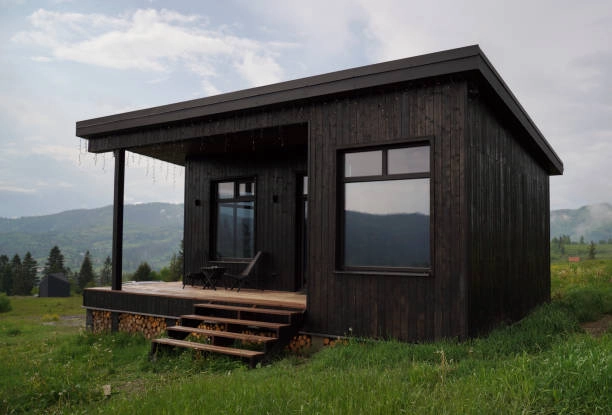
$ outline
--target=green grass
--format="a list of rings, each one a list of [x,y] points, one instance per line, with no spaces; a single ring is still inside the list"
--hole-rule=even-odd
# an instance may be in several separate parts
[[[579,321],[610,312],[612,261],[587,261],[574,266],[559,264],[552,266],[552,303],[541,306],[519,323],[497,329],[487,336],[464,342],[449,341],[419,344],[353,339],[346,345],[326,349],[307,358],[288,356],[255,370],[248,370],[236,361],[219,358],[195,358],[191,352],[160,357],[155,363],[148,360],[149,342],[141,337],[121,334],[93,335],[66,323],[63,316],[81,313],[80,298],[59,299],[11,298],[12,311],[0,315],[0,359],[3,365],[0,380],[0,413],[47,413],[172,414],[176,413],[281,414],[293,413],[372,414],[404,413],[443,414],[513,414],[517,413],[566,414],[612,414],[612,332],[595,339],[581,331]],[[111,385],[112,396],[103,396],[103,385]]]

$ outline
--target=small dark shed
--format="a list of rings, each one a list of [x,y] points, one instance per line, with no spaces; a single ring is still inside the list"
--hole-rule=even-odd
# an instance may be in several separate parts
[[[306,330],[315,334],[383,337],[410,341],[469,336],[488,330],[500,321],[515,321],[550,297],[549,240],[549,176],[562,174],[564,165],[478,46],[467,47],[383,63],[236,92],[77,122],[76,135],[87,139],[90,153],[115,153],[115,196],[113,289],[121,289],[121,246],[125,149],[185,167],[185,221],[184,232],[185,272],[197,272],[206,261],[216,261],[230,267],[263,251],[266,259],[260,267],[261,288],[308,292]]]
[[[70,283],[66,278],[63,273],[55,273],[44,276],[39,285],[39,297],[66,297],[70,296]]]

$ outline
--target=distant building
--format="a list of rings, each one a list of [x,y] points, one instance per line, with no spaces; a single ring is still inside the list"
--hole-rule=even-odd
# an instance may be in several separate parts
[[[39,297],[66,297],[70,296],[70,284],[63,273],[53,273],[45,276],[41,281],[39,287]]]
[[[568,257],[568,261],[571,262],[580,262],[580,257],[578,256],[574,256],[572,257]]]

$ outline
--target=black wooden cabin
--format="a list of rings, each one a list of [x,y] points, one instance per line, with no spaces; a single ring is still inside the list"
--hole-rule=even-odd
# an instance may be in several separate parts
[[[231,268],[241,266],[259,250],[266,254],[259,272],[259,288],[308,292],[306,331],[315,334],[368,336],[412,341],[476,335],[503,321],[515,321],[550,297],[549,244],[549,176],[563,174],[562,162],[477,45],[383,63],[189,101],[78,122],[76,135],[88,139],[89,152],[115,152],[115,220],[113,289],[120,289],[124,150],[185,166],[185,272],[197,272],[205,262],[220,262]]]
[[[70,297],[70,284],[63,273],[52,273],[44,276],[41,280],[39,286],[39,297]]]

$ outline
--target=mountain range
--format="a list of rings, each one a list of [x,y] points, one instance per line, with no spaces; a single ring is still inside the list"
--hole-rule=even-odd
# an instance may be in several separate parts
[[[89,249],[95,268],[100,268],[106,256],[111,254],[113,206],[107,206],[101,208],[72,210],[50,215],[12,219],[0,218],[0,253],[12,257],[15,253],[23,257],[28,250],[42,267],[53,245],[59,246],[65,258],[65,264],[73,270],[78,270],[85,252]],[[132,272],[145,260],[154,269],[159,269],[168,264],[173,253],[178,252],[183,233],[184,209],[182,204],[154,203],[126,205],[124,213],[124,250],[123,271]],[[612,205],[604,203],[581,207],[576,209],[551,210],[551,238],[569,234],[573,240],[578,241],[582,236],[587,242],[592,240],[596,242],[612,239]]]
[[[558,237],[562,235],[569,235],[573,241],[579,241],[582,236],[586,242],[592,241],[597,242],[604,240],[607,241],[612,238],[612,205],[605,203],[584,206],[578,209],[571,209],[555,210],[551,211],[551,238]]]
[[[57,244],[65,258],[65,265],[74,270],[79,270],[85,252],[89,250],[95,268],[100,268],[106,257],[111,255],[113,206],[108,206],[100,208],[72,210],[50,215],[18,218],[14,219],[0,218],[0,253],[12,257],[15,253],[23,257],[28,250],[41,266],[45,264],[51,248]],[[141,262],[145,261],[154,269],[159,269],[169,263],[172,254],[179,251],[183,233],[183,225],[184,209],[182,204],[152,203],[124,206],[123,272],[133,272]]]

